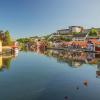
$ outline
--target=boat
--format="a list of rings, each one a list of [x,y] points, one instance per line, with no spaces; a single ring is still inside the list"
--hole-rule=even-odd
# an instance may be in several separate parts
[[[95,50],[96,52],[100,52],[100,45],[95,45]]]

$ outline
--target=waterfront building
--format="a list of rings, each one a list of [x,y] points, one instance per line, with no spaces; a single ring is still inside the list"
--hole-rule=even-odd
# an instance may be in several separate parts
[[[61,30],[57,30],[57,32],[56,33],[52,33],[50,37],[48,38],[57,38],[62,37],[66,39],[72,39],[73,38],[73,34],[72,34],[67,30],[69,29],[65,29]]]
[[[87,46],[87,50],[91,51],[95,51],[95,49],[94,44],[90,41],[88,41]]]
[[[63,35],[70,33],[70,34],[73,33],[80,33],[84,31],[82,30],[84,30],[82,26],[69,26],[69,29],[65,29],[57,30],[57,33],[61,35],[62,35],[65,34]]]
[[[72,39],[73,37],[73,33],[79,33],[83,32],[83,27],[79,26],[70,26],[69,28],[57,30],[57,32],[51,34],[50,39],[52,37],[56,37],[63,36],[65,38]]]
[[[62,30],[57,30],[57,34],[61,35],[65,35],[69,33],[70,32],[69,29],[60,29]]]
[[[86,35],[86,33],[83,33],[79,34],[75,34],[73,35],[73,39],[71,40],[76,41],[85,41],[87,33]]]
[[[53,45],[55,48],[61,48],[62,47],[62,43],[60,42],[54,42]]]
[[[83,27],[81,26],[70,26],[69,28],[70,32],[75,33],[79,33],[83,31]]]

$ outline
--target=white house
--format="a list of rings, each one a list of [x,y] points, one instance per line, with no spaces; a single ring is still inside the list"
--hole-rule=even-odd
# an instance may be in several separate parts
[[[74,32],[78,33],[83,31],[83,27],[79,26],[70,26],[69,28],[70,32],[74,33],[72,32]]]
[[[73,39],[71,40],[76,41],[85,41],[87,33],[86,35],[86,33],[83,33],[79,34],[75,34],[73,35]]]

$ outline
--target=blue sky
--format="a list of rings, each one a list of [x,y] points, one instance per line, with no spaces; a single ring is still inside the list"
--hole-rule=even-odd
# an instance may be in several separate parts
[[[26,37],[38,35],[45,35],[54,32],[58,29],[66,28],[67,27],[73,25],[81,25],[85,27],[85,28],[96,27],[100,27],[100,21],[99,23],[100,17],[100,0],[0,0],[0,29],[3,30],[9,30],[11,33],[12,37],[17,38],[22,37]]]

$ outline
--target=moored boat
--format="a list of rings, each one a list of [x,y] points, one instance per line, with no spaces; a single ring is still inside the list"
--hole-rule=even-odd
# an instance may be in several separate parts
[[[100,52],[100,45],[95,45],[95,50],[96,52]]]

